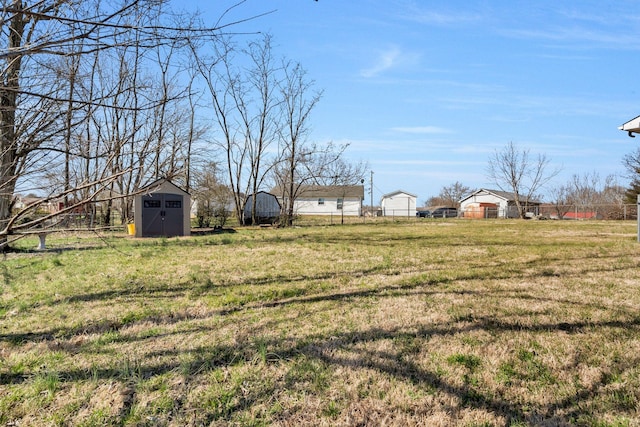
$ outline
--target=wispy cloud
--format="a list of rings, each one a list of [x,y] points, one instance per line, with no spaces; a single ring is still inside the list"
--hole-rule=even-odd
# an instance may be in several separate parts
[[[433,126],[417,126],[415,127],[395,127],[390,129],[393,131],[402,133],[417,134],[444,134],[453,133],[451,130],[439,127]]]
[[[595,44],[602,46],[614,47],[628,49],[636,49],[637,34],[630,34],[612,33],[601,31],[596,31],[575,26],[570,28],[529,29],[505,29],[499,31],[505,36],[522,39],[533,39],[556,42],[571,43],[585,43],[592,47]]]
[[[396,66],[399,61],[401,57],[401,53],[400,49],[396,46],[392,46],[392,47],[380,53],[374,65],[368,68],[361,71],[360,75],[366,78],[374,77]]]
[[[472,11],[468,8],[464,11],[459,8],[447,10],[437,10],[431,5],[426,7],[422,4],[413,3],[407,7],[407,9],[401,13],[401,17],[406,20],[428,25],[445,26],[451,26],[466,25],[470,23],[484,21],[483,13]]]
[[[405,18],[422,24],[427,24],[443,26],[447,26],[472,23],[471,22],[479,22],[482,18],[480,15],[473,15],[457,13],[443,13],[428,11],[413,10],[411,15],[404,16]]]

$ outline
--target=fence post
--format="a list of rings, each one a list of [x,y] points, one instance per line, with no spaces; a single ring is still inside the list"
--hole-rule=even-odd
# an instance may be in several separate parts
[[[638,194],[637,197],[637,208],[636,212],[637,220],[638,227],[637,225],[638,230],[637,237],[638,242],[640,242],[640,217],[639,212],[640,214],[640,194]]]

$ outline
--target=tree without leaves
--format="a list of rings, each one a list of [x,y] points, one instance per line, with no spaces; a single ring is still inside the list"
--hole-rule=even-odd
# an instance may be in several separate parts
[[[593,212],[607,218],[620,217],[620,212],[623,208],[624,200],[624,191],[620,191],[620,186],[617,184],[615,176],[609,174],[603,181],[596,171],[589,173],[585,173],[581,175],[574,174],[568,186],[569,190],[569,199],[572,205],[579,208],[584,211]]]
[[[626,202],[636,204],[640,191],[640,147],[633,152],[625,155],[622,160],[622,163],[626,171],[626,176],[630,181],[629,186],[625,194]]]
[[[243,49],[239,49],[227,39],[219,43],[213,56],[203,55],[195,44],[191,46],[198,71],[206,83],[214,113],[214,120],[220,132],[215,142],[225,156],[229,184],[233,192],[236,216],[239,223],[244,223],[243,211],[247,195],[256,193],[264,181],[269,171],[275,163],[267,158],[271,153],[269,149],[277,139],[279,97],[277,91],[280,76],[272,55],[271,38],[266,34],[261,41],[252,41]],[[252,222],[256,222],[257,209],[255,209],[256,198],[254,196],[252,210]],[[244,68],[237,63],[248,63]]]
[[[504,149],[496,151],[489,159],[487,170],[488,177],[501,191],[512,192],[519,217],[524,219],[529,201],[533,201],[537,194],[543,186],[559,173],[559,169],[547,171],[550,161],[546,155],[540,154],[533,160],[530,155],[530,151],[526,149],[521,150],[511,141]]]
[[[206,84],[214,114],[213,120],[219,131],[215,142],[224,154],[229,185],[233,191],[236,217],[241,224],[245,219],[243,214],[247,194],[256,194],[271,179],[274,186],[280,188],[284,205],[285,225],[292,220],[295,200],[303,186],[330,183],[359,181],[364,173],[359,165],[353,179],[354,172],[342,158],[346,145],[308,143],[307,137],[311,112],[319,101],[321,93],[312,91],[313,82],[306,79],[306,72],[301,65],[284,60],[278,63],[273,57],[271,37],[266,34],[260,42],[252,41],[243,50],[228,40],[217,45],[218,50],[214,56],[203,55],[198,46],[192,46],[196,67]],[[258,211],[255,205],[257,198],[253,197],[251,210],[252,214],[251,222],[256,223]]]
[[[474,191],[469,187],[464,185],[457,181],[456,182],[448,186],[442,188],[439,194],[439,198],[443,204],[450,207],[454,207],[458,208],[460,203],[461,199]]]
[[[571,207],[571,190],[569,185],[564,184],[562,185],[553,187],[550,191],[550,194],[552,198],[553,209],[554,209],[558,219],[562,219],[566,213],[570,211]]]
[[[231,189],[223,183],[222,177],[219,167],[216,163],[208,163],[194,172],[195,180],[193,191],[193,195],[197,203],[197,214],[198,222],[200,227],[210,227],[212,220],[216,222],[215,226],[223,227],[227,219],[231,212],[228,207],[229,203],[232,199]]]
[[[274,176],[276,184],[281,190],[283,204],[282,208],[284,217],[282,223],[291,226],[294,215],[294,205],[301,187],[309,183],[313,176],[312,169],[308,166],[313,164],[313,158],[318,159],[318,155],[323,149],[315,144],[310,145],[306,140],[311,112],[319,101],[321,96],[321,92],[309,93],[314,83],[306,79],[306,72],[301,65],[284,62],[282,66],[284,77],[280,82],[279,87],[282,104],[282,124],[279,128],[280,156],[274,169]],[[325,153],[327,148],[331,149],[331,144],[324,147]]]
[[[134,58],[148,58],[146,53],[164,46],[180,46],[197,39],[215,44],[223,31],[238,22],[220,22],[212,28],[193,25],[177,25],[167,24],[163,1],[127,0],[117,5],[99,0],[80,2],[69,0],[53,0],[35,1],[3,0],[0,20],[0,246],[6,247],[6,237],[12,233],[38,224],[31,222],[20,222],[38,207],[34,205],[13,213],[15,185],[21,181],[25,189],[30,182],[42,181],[44,174],[52,176],[51,168],[61,164],[64,170],[61,186],[53,186],[45,200],[67,199],[68,207],[78,208],[98,199],[111,200],[130,190],[122,181],[125,176],[137,172],[140,183],[146,174],[138,167],[148,159],[137,154],[134,143],[140,140],[143,120],[127,119],[120,113],[152,111],[168,101],[165,90],[159,98],[148,92],[143,98],[136,95],[140,81],[133,75],[130,86],[121,86],[114,92],[105,91],[104,79],[96,86],[94,77],[105,76],[100,71],[108,61],[127,51],[135,52]],[[155,135],[159,144],[165,144],[166,131],[158,132],[146,127],[147,135]],[[174,170],[176,160],[171,149],[169,172]],[[77,168],[70,163],[74,159],[82,159],[85,166]],[[98,108],[103,110],[104,121],[96,121]],[[65,57],[69,59],[66,69],[60,67]],[[132,162],[122,163],[124,156],[130,156]],[[121,70],[132,71],[131,63]],[[113,195],[117,181],[119,195]],[[160,158],[156,156],[154,164],[160,165]],[[118,155],[113,155],[111,148],[115,148]],[[74,171],[84,173],[74,177]]]

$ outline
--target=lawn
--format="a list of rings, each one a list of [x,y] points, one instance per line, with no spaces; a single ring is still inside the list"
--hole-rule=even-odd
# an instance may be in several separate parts
[[[453,219],[272,229],[242,228],[209,235],[170,239],[133,239],[123,233],[49,236],[47,252],[32,251],[38,239],[22,239],[0,264],[0,425],[104,426],[321,425],[524,426],[533,425],[640,426],[640,252],[635,222],[490,220],[470,221]]]

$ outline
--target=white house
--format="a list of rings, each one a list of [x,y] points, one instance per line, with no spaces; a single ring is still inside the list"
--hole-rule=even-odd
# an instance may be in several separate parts
[[[519,217],[518,211],[515,202],[515,198],[513,193],[496,190],[484,189],[480,189],[460,200],[460,207],[463,217],[468,218],[515,218]],[[527,204],[530,209],[535,211],[541,202],[533,201],[529,201]],[[525,199],[520,202],[525,203]]]
[[[416,206],[417,196],[413,194],[400,190],[399,190],[383,195],[381,199],[381,208],[383,216],[400,217],[415,217],[416,213]]]
[[[364,186],[360,185],[336,185],[334,186],[302,186],[298,189],[294,203],[294,213],[297,215],[327,215],[362,216],[362,205],[364,197]],[[277,187],[271,190],[281,201],[283,197],[282,189]]]
[[[262,191],[256,192],[256,206],[257,220],[261,223],[272,223],[276,221],[280,214],[281,206],[274,194],[269,193]],[[244,218],[245,224],[250,224],[252,219],[253,195],[249,195],[246,201],[244,209]]]

